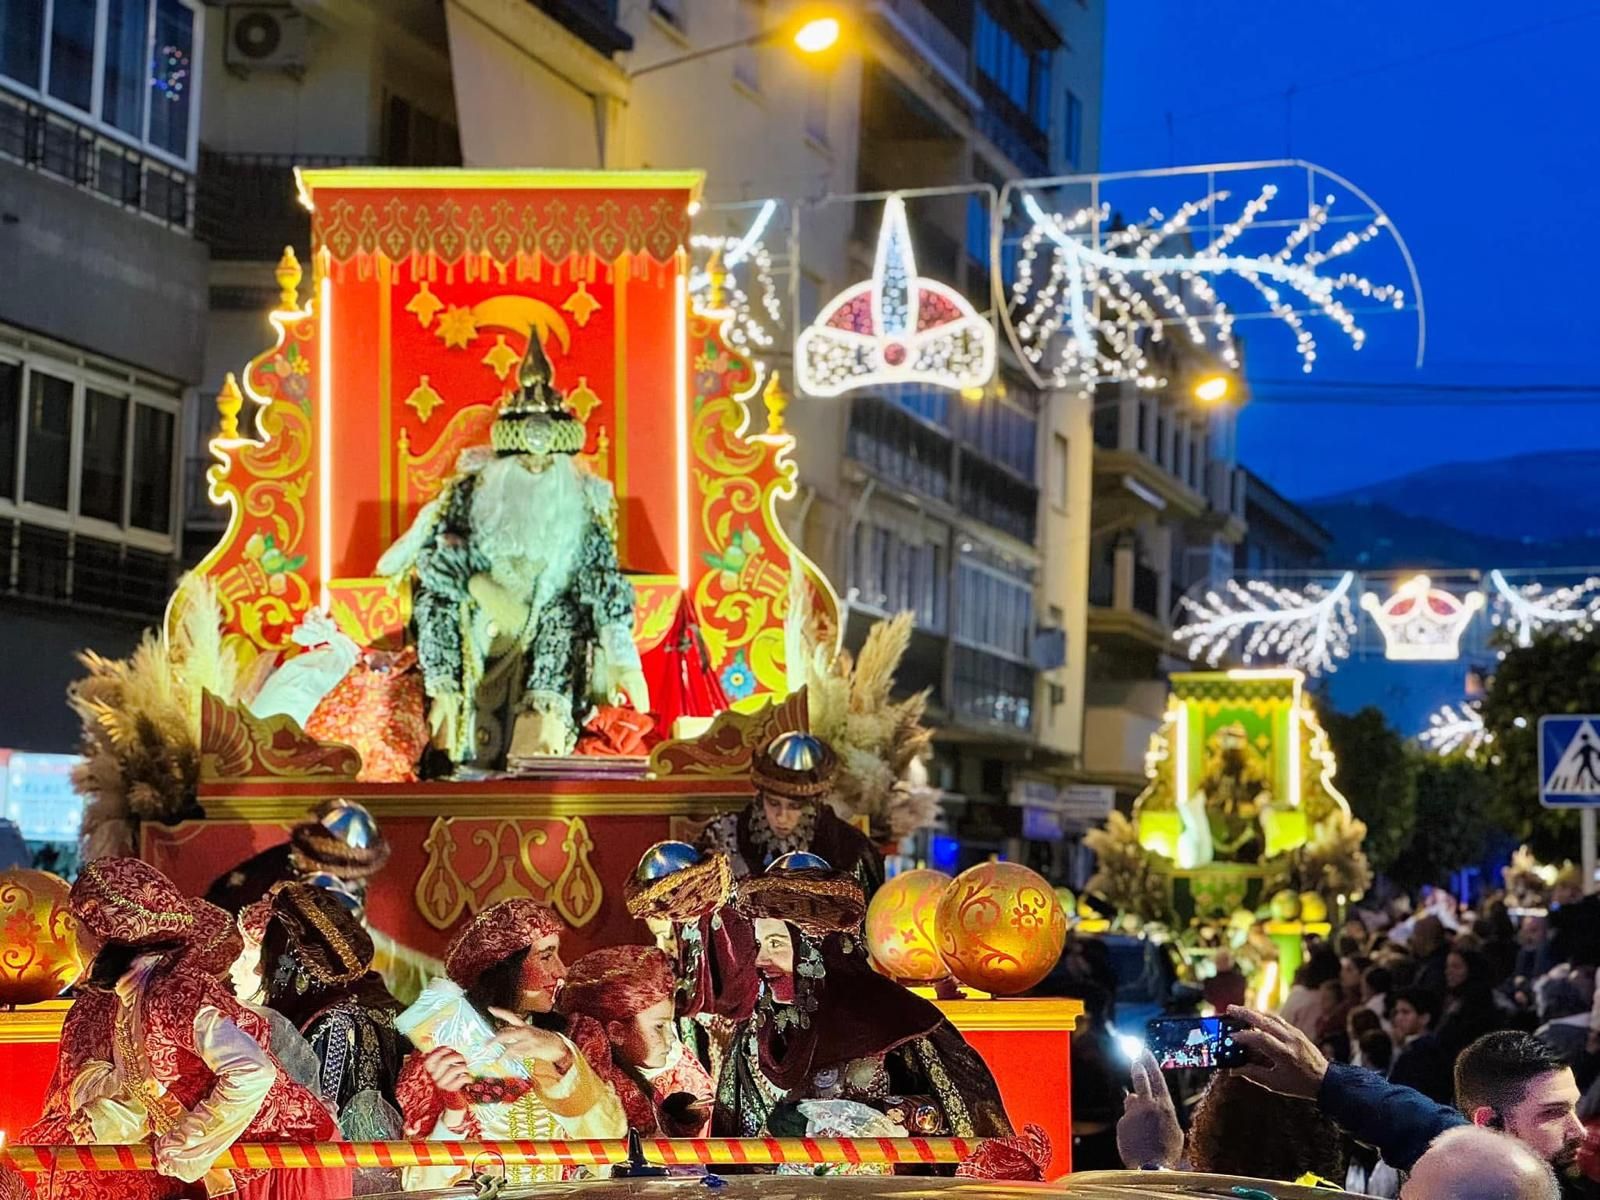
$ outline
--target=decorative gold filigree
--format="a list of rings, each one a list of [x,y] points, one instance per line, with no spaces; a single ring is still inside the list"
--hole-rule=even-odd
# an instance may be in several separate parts
[[[420,915],[436,929],[448,929],[464,915],[476,913],[508,898],[531,897],[553,906],[574,929],[591,923],[601,907],[604,890],[589,858],[594,843],[581,817],[534,820],[453,818],[439,817],[434,820],[423,846],[428,858],[413,893]],[[467,848],[463,849],[458,833],[466,836]],[[468,870],[474,871],[468,880],[461,876]]]
[[[321,743],[311,737],[286,713],[259,719],[241,706],[229,705],[207,691],[201,698],[201,782],[281,781],[287,779],[356,779],[361,765],[360,755],[349,746]]]
[[[807,691],[803,687],[780,700],[771,702],[755,712],[745,713],[730,709],[719,714],[705,733],[695,739],[666,741],[656,747],[650,757],[650,769],[657,778],[690,776],[735,778],[748,777],[755,754],[783,732],[808,730]]]

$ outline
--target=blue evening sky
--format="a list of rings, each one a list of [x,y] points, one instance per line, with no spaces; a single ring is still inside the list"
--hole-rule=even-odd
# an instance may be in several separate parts
[[[1323,350],[1309,393],[1274,389],[1240,416],[1240,458],[1293,498],[1310,498],[1440,463],[1559,448],[1600,447],[1600,405],[1540,403],[1478,396],[1454,405],[1307,406],[1318,379],[1406,383],[1575,384],[1600,387],[1595,325],[1600,316],[1600,103],[1597,98],[1600,3],[1563,0],[1510,5],[1486,0],[1360,0],[1314,4],[1293,0],[1109,0],[1101,170],[1112,170],[1283,157],[1305,158],[1349,178],[1386,209],[1416,256],[1428,310],[1428,356],[1420,373],[1410,363],[1413,332],[1409,317],[1368,319],[1369,346],[1356,355],[1324,325]],[[1251,376],[1289,380],[1298,374],[1285,330],[1259,330],[1251,340]]]

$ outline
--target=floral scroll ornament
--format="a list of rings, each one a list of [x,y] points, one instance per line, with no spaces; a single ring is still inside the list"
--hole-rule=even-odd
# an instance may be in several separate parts
[[[590,858],[594,843],[582,818],[513,820],[439,817],[434,822],[423,844],[428,859],[414,889],[414,898],[421,916],[436,929],[447,930],[465,915],[477,913],[502,900],[528,896],[552,906],[575,929],[589,924],[599,912],[603,898],[602,886]]]

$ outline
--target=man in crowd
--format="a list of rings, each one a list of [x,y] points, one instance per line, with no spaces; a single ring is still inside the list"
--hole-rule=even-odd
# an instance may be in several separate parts
[[[1404,1171],[1412,1168],[1439,1134],[1466,1124],[1506,1132],[1561,1173],[1564,1197],[1593,1197],[1593,1186],[1571,1172],[1586,1132],[1575,1111],[1580,1096],[1573,1073],[1544,1044],[1527,1034],[1505,1031],[1485,1035],[1462,1052],[1455,1070],[1456,1111],[1361,1068],[1329,1062],[1309,1039],[1280,1018],[1235,1007],[1228,1013],[1249,1027],[1234,1035],[1250,1056],[1241,1073],[1264,1088],[1312,1100],[1355,1139],[1378,1147],[1389,1164]]]
[[[1417,1090],[1438,1103],[1450,1104],[1453,1093],[1450,1060],[1433,1031],[1441,1013],[1441,1000],[1438,994],[1421,988],[1406,988],[1396,993],[1391,1018],[1391,1031],[1398,1053],[1389,1077],[1395,1084]]]
[[[1506,1133],[1460,1125],[1438,1136],[1414,1166],[1400,1193],[1400,1200],[1552,1200],[1559,1200],[1560,1185],[1550,1165]]]

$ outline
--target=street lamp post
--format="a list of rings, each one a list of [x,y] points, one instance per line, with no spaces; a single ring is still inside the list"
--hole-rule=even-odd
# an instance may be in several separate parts
[[[830,15],[813,15],[797,21],[775,26],[746,37],[696,50],[686,54],[649,64],[629,72],[626,77],[630,80],[733,50],[787,38],[796,49],[808,56],[824,53],[838,44],[842,31],[840,18]]]

